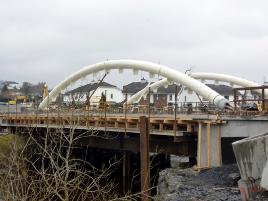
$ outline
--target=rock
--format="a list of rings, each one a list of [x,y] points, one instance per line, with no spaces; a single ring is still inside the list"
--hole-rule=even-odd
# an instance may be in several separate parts
[[[185,166],[185,164],[189,164],[189,157],[183,157],[174,155],[170,155],[170,164],[172,168],[181,168],[181,166]]]
[[[229,165],[218,168],[213,168],[199,173],[190,168],[187,169],[173,168],[166,169],[159,173],[159,177],[157,190],[158,195],[156,200],[159,201],[199,201],[204,200],[208,201],[229,200],[237,201],[240,200],[240,191],[233,191],[232,187],[234,183],[240,176],[238,172],[237,166],[233,165]]]
[[[162,183],[158,183],[157,190],[157,194],[160,195],[168,194],[169,193],[168,184],[165,182],[160,182]]]
[[[232,173],[227,176],[233,180],[232,185],[237,185],[238,180],[241,178],[239,173]]]
[[[178,194],[174,193],[170,194],[168,194],[165,196],[163,201],[180,201],[181,200],[178,196]]]

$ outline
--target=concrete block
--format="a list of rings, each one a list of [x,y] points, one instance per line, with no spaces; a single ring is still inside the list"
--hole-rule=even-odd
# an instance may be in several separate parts
[[[249,178],[254,178],[252,179],[257,180],[261,179],[262,173],[265,165],[268,158],[268,134],[265,134],[254,137],[252,137],[237,141],[232,144],[236,159],[240,171],[241,177],[242,179],[246,180]]]
[[[261,187],[267,190],[268,190],[268,161],[267,161],[262,173],[261,183]]]
[[[238,185],[240,190],[241,196],[241,200],[244,201],[252,201],[256,199],[256,197],[257,193],[261,191],[260,185],[260,181],[258,180],[244,180],[242,179],[238,181]]]

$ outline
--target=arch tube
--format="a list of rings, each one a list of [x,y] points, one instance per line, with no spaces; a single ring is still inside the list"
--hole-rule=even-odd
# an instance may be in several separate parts
[[[230,75],[224,74],[212,73],[202,72],[198,72],[196,73],[190,73],[189,76],[195,78],[195,79],[208,80],[221,81],[237,85],[243,87],[255,87],[259,86],[259,84],[245,79]],[[156,82],[150,86],[150,87],[154,87],[152,85],[159,87],[160,87],[168,83],[168,80],[165,78],[161,80]],[[139,98],[138,94],[140,94],[140,92],[138,92],[128,99],[128,104],[131,104]],[[148,93],[148,89],[149,87],[147,87],[147,89],[140,90],[144,93]],[[266,88],[265,93],[265,97],[268,97],[268,91]],[[262,93],[261,90],[253,90],[260,94]],[[136,95],[137,93],[137,97]]]
[[[231,83],[235,84],[239,86],[248,87],[259,86],[259,84],[242,78],[230,75],[224,74],[212,73],[202,72],[198,72],[196,73],[190,73],[189,76],[196,79],[209,80],[222,81]]]
[[[199,81],[184,74],[168,67],[162,65],[149,62],[134,60],[109,60],[111,61],[106,61],[87,66],[72,74],[59,83],[40,104],[39,107],[40,109],[44,109],[48,102],[55,99],[59,93],[72,83],[86,76],[95,72],[104,71],[102,70],[108,71],[114,69],[125,69],[142,70],[148,72],[152,74],[157,74],[162,76],[170,80],[181,84],[189,88],[202,96],[215,104],[218,108],[222,109],[229,104],[228,100],[227,100],[222,96],[218,94],[218,93]]]
[[[257,83],[246,79],[230,75],[224,74],[212,73],[202,72],[198,72],[196,73],[191,73],[188,75],[196,79],[207,80],[211,80],[228,82],[239,86],[246,87],[257,87],[261,85]],[[262,91],[257,89],[258,90],[252,90],[260,94],[262,93]],[[265,97],[268,97],[268,91],[266,88],[265,93]]]

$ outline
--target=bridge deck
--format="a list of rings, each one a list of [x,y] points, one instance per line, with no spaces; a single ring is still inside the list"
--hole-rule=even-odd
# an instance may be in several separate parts
[[[68,114],[11,114],[0,116],[0,118],[2,125],[13,126],[40,127],[56,127],[61,126],[66,127],[74,127],[78,129],[92,129],[106,131],[140,133],[140,127],[139,116],[141,115],[135,114],[125,116],[121,114],[107,114],[106,116],[100,115],[83,115],[74,114],[76,115]],[[150,119],[150,134],[155,135],[182,136],[184,132],[190,133],[194,133],[199,123],[221,124],[224,122],[221,120],[209,119],[198,119],[187,116],[178,116],[175,121],[174,116],[170,115],[151,115],[149,121]]]

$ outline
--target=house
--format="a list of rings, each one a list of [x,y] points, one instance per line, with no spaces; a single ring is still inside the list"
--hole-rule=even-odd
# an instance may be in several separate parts
[[[170,84],[172,85],[168,85],[165,87],[161,87],[156,90],[157,91],[152,91],[150,95],[150,103],[154,105],[154,107],[159,108],[164,107],[168,105],[174,104],[175,102],[176,85],[174,84]],[[142,78],[140,82],[133,82],[127,85],[123,86],[123,94],[127,95],[128,100],[131,96],[132,96],[139,91],[143,89],[147,86],[152,84],[154,82],[149,82],[143,78]],[[148,105],[149,93],[145,96],[141,97],[139,101],[135,102],[134,104],[141,106],[143,106]],[[178,86],[177,90],[179,91],[180,87]]]
[[[0,81],[1,90],[0,93],[2,94],[0,95],[4,97],[13,99],[14,98],[17,96],[21,95],[20,89],[21,85],[19,83],[12,81]]]
[[[221,95],[225,97],[224,98],[232,102],[234,101],[234,88],[230,86],[222,84],[205,84],[209,87]],[[199,96],[194,92],[190,90],[186,89],[184,89],[178,98],[178,101],[181,102],[200,102],[200,98],[202,101],[206,101],[206,99],[201,96],[197,97]],[[241,100],[242,98],[242,94],[238,92],[237,96],[238,96],[237,98]]]
[[[175,84],[171,84],[166,87],[161,87],[159,88],[155,91],[151,92],[150,103],[154,105],[156,107],[162,107],[172,105],[176,104],[175,103],[176,86]],[[200,96],[196,93],[184,87],[182,89],[179,85],[177,88],[178,97],[177,95],[177,102],[180,103],[198,103],[201,101],[207,102],[204,98]],[[143,78],[140,82],[133,82],[127,85],[123,86],[123,94],[127,94],[128,99],[129,98],[139,91],[141,90],[150,84],[150,85],[154,82],[149,82]],[[234,99],[234,92],[232,87],[227,85],[221,84],[205,84],[223,96],[228,100],[232,102]],[[140,100],[135,103],[136,104],[140,106],[147,105],[148,105],[148,101],[149,95],[142,97],[141,96]],[[240,99],[242,99],[242,96],[239,92],[238,97]]]
[[[0,80],[0,90],[5,86],[6,86],[8,90],[19,90],[21,88],[21,84],[18,83],[14,81],[8,81]]]
[[[234,88],[230,86],[222,84],[205,84],[209,87],[220,94],[221,95],[225,97],[225,99],[229,100],[230,102],[234,101]],[[242,99],[241,93],[238,92],[237,96],[238,99]]]
[[[67,104],[71,104],[74,101],[78,103],[86,103],[89,97],[91,96],[90,101],[90,105],[98,105],[102,95],[106,95],[106,101],[111,104],[120,103],[124,100],[125,97],[123,96],[122,91],[121,89],[117,87],[106,82],[100,82],[102,83],[94,82],[93,82],[88,84],[69,91],[63,95],[63,102]],[[93,91],[95,93],[92,95]]]
[[[7,81],[6,83],[9,90],[19,90],[21,88],[21,84],[18,83],[13,81]]]

